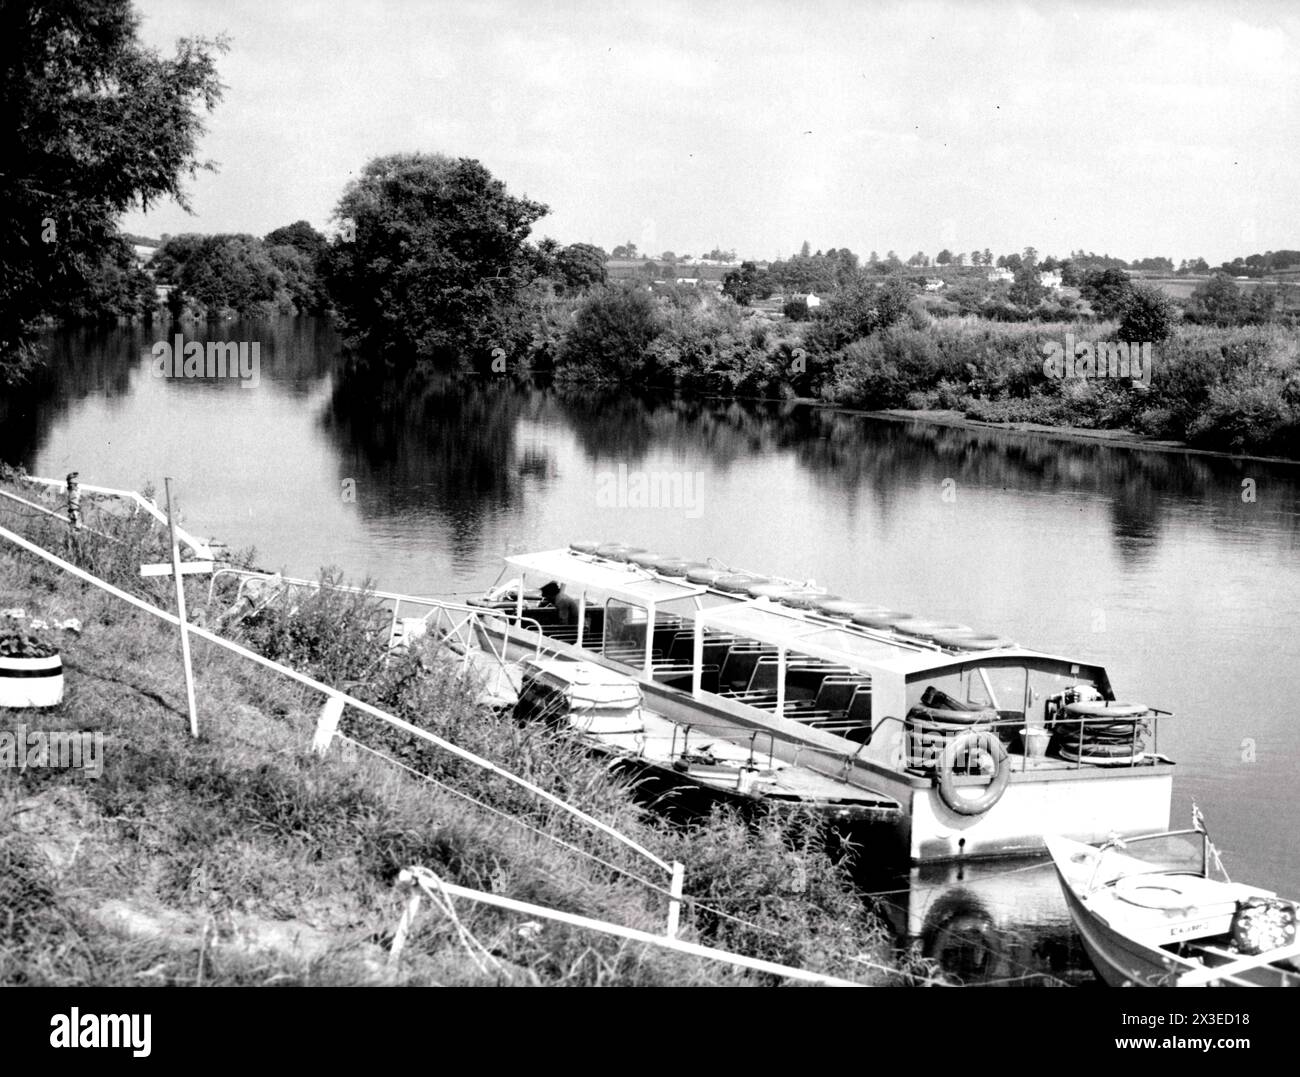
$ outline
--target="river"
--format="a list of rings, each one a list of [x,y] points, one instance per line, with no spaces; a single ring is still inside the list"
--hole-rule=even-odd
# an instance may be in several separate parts
[[[497,578],[505,552],[549,548],[592,536],[817,582],[843,595],[999,632],[1037,649],[1092,658],[1108,666],[1117,694],[1176,712],[1162,727],[1160,749],[1178,762],[1173,821],[1183,826],[1197,802],[1234,878],[1295,895],[1300,857],[1300,787],[1291,768],[1300,761],[1300,632],[1300,468],[871,418],[808,406],[564,393],[499,380],[459,382],[433,377],[417,392],[361,392],[342,373],[340,341],[326,321],[286,318],[273,323],[225,323],[212,338],[259,343],[259,383],[154,377],[150,347],[173,327],[74,331],[55,335],[51,368],[32,388],[0,398],[0,458],[47,477],[77,470],[86,483],[139,489],[174,477],[187,528],[256,551],[258,564],[308,577],[329,564],[386,589],[429,594],[477,592]],[[976,961],[978,975],[1009,976],[1028,963],[1065,972],[1077,965],[1053,878],[1040,864],[998,869],[986,903],[999,931],[1022,920],[1027,930],[1007,961]],[[971,883],[941,872],[889,898],[914,920],[971,918],[955,898],[940,917],[933,901]]]

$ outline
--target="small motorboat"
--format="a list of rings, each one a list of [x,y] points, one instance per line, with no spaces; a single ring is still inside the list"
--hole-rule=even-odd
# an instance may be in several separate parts
[[[1228,880],[1206,831],[1199,827],[1089,845],[1060,837],[1046,838],[1073,922],[1097,974],[1109,986],[1300,986],[1300,942],[1296,938],[1297,904],[1268,891]],[[1224,878],[1211,877],[1212,864]]]

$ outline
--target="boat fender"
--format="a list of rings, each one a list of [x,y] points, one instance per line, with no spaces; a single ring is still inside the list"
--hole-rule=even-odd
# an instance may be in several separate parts
[[[1003,795],[1010,778],[1010,759],[999,738],[991,731],[984,730],[961,734],[948,743],[938,761],[936,779],[939,795],[944,804],[959,815],[979,815],[989,810]],[[973,755],[988,756],[996,771],[981,796],[967,799],[957,793],[954,774],[958,759]]]

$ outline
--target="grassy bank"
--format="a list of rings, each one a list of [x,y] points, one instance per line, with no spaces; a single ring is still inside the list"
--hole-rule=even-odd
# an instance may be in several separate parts
[[[507,782],[366,721],[345,718],[342,733],[429,775],[438,785],[346,742],[322,759],[308,751],[321,697],[205,642],[194,643],[202,738],[190,739],[174,629],[5,543],[0,545],[0,608],[22,606],[32,616],[81,619],[82,633],[62,641],[67,687],[64,703],[45,712],[0,710],[0,728],[93,731],[103,735],[102,774],[43,769],[0,769],[0,984],[524,984],[563,985],[767,984],[771,977],[461,902],[459,922],[490,956],[472,952],[452,922],[426,903],[397,967],[386,958],[404,904],[395,882],[402,868],[420,864],[451,882],[655,932],[664,929],[665,896],[634,876],[654,876],[644,861]],[[698,902],[685,910],[683,938],[863,981],[906,982],[906,977],[876,971],[890,960],[890,946],[846,878],[805,828],[750,827],[721,814],[686,833],[643,811],[604,767],[552,733],[493,716],[473,703],[474,686],[450,672],[431,645],[392,662],[375,662],[374,609],[338,592],[322,594],[295,612],[272,610],[227,631],[326,680],[337,683],[526,777],[686,867],[686,893]],[[167,584],[138,579],[138,564],[159,558],[158,534],[135,518],[86,513],[106,539],[84,533],[73,541],[63,523],[5,508],[0,523],[138,592],[146,582],[163,605]],[[228,611],[226,594],[207,606],[205,582],[188,579],[195,616],[216,625]],[[41,496],[11,479],[3,487]]]

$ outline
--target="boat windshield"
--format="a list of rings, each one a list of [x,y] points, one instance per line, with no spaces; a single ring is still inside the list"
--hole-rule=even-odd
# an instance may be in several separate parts
[[[1206,876],[1208,862],[1207,849],[1208,841],[1204,831],[1190,830],[1124,839],[1110,847],[1129,860],[1139,861],[1153,872],[1177,872]]]

